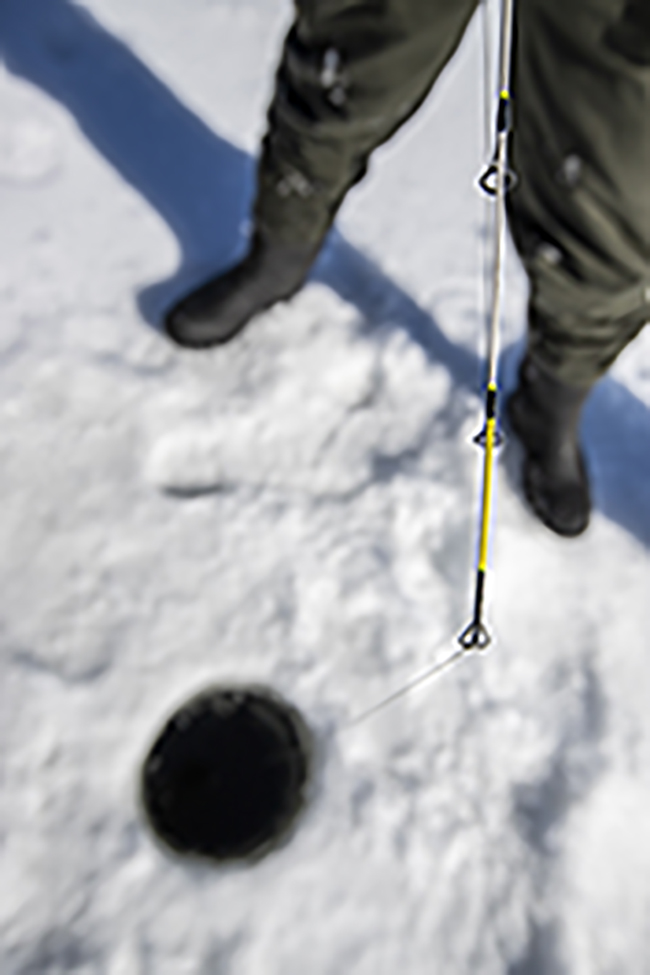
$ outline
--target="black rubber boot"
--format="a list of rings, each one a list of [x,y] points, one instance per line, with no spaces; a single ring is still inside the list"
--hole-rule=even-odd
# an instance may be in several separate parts
[[[582,533],[588,526],[591,507],[589,484],[583,455],[578,441],[578,429],[581,411],[590,390],[564,384],[530,359],[526,358],[520,367],[518,387],[506,402],[506,416],[512,428],[525,450],[523,485],[528,502],[545,525],[562,536],[573,537]]]
[[[211,279],[178,302],[166,315],[165,328],[169,337],[182,346],[199,349],[227,342],[240,332],[252,317],[279,301],[288,299],[299,290],[318,254],[322,243],[289,244],[267,239],[259,232],[255,232],[250,250],[240,263]]]

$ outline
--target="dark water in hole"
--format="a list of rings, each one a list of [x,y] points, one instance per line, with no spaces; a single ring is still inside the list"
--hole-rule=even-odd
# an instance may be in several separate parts
[[[311,772],[311,734],[297,711],[272,692],[261,688],[216,688],[195,697],[172,716],[153,745],[142,769],[141,798],[148,822],[160,839],[175,852],[200,855],[219,860],[240,859],[265,853],[286,835],[305,803],[305,791]]]

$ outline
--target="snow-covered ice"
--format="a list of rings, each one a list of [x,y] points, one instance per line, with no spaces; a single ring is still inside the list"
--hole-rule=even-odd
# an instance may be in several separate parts
[[[243,251],[257,149],[282,38],[292,16],[287,0],[0,0],[0,453],[2,464],[0,671],[0,972],[4,975],[370,975],[613,975],[650,972],[650,652],[650,334],[642,333],[596,390],[586,412],[584,430],[597,507],[589,533],[571,542],[552,536],[525,508],[517,482],[517,445],[502,451],[488,602],[494,645],[362,724],[343,731],[344,723],[449,651],[471,612],[480,455],[470,442],[480,423],[485,204],[472,185],[484,159],[479,21],[419,115],[375,157],[370,174],[347,201],[309,283],[291,302],[267,312],[228,347],[197,354],[170,347],[157,328],[161,309],[186,286]],[[216,869],[165,856],[143,826],[136,801],[139,766],[163,722],[190,694],[223,680],[269,684],[298,706],[322,743],[323,757],[307,812],[292,842],[257,865]],[[510,248],[504,326],[504,380],[511,385],[523,335],[526,281]]]

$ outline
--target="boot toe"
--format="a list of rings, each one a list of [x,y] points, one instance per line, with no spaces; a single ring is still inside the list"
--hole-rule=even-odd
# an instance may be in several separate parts
[[[193,346],[194,333],[192,317],[186,314],[182,303],[180,303],[170,310],[165,317],[164,322],[165,331],[168,337],[177,344],[183,346]]]
[[[176,304],[167,314],[164,322],[166,334],[177,344],[187,348],[202,349],[226,342],[240,331],[246,323],[252,311],[245,302],[237,301],[237,293],[229,294],[224,282],[209,282],[188,295]]]
[[[240,262],[187,295],[168,312],[165,319],[165,329],[168,336],[179,345],[199,349],[227,342],[238,334],[253,317],[280,301],[289,299],[304,282],[321,245],[321,241],[289,244],[269,240],[256,232],[249,253]]]
[[[534,459],[528,458],[524,467],[524,490],[528,501],[535,513],[545,525],[556,533],[565,537],[575,537],[583,533],[589,525],[591,505],[586,475],[581,471],[581,478],[568,482],[559,482],[546,476],[544,470]]]

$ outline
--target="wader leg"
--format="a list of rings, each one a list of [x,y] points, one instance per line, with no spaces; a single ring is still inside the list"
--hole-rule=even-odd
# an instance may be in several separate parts
[[[324,237],[348,189],[365,175],[370,153],[389,138],[416,111],[456,49],[479,0],[297,0],[295,22],[286,38],[258,170],[258,188],[253,220],[268,236],[287,241],[319,241]]]
[[[348,188],[364,175],[370,151],[387,139],[417,108],[457,46],[478,0],[299,0],[296,19],[285,44],[258,172],[258,191],[254,209],[254,227],[249,252],[243,260],[182,298],[166,315],[165,326],[169,338],[186,347],[204,348],[232,340],[255,315],[295,293],[304,281]]]
[[[531,282],[529,354],[562,382],[588,388],[607,370],[619,353],[650,318],[650,21],[648,0],[543,0],[521,0],[517,8],[515,66],[513,82],[515,113],[512,160],[521,180],[508,199],[511,229]]]

